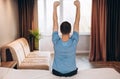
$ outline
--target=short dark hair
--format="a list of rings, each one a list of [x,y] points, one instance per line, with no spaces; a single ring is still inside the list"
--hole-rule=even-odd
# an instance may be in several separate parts
[[[60,25],[60,30],[62,34],[69,34],[71,31],[71,24],[69,22],[65,21],[61,23],[63,24]]]

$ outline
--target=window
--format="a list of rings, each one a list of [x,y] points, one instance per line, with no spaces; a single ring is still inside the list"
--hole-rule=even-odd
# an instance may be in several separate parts
[[[53,22],[53,2],[57,0],[38,0],[38,9],[39,25],[40,31],[42,34],[43,35],[50,35],[52,34]],[[76,11],[76,9],[73,3],[74,3],[75,0],[59,0],[61,3],[60,7],[58,9],[58,21],[60,26],[61,22],[66,21],[68,21],[73,25],[75,17]],[[91,21],[91,14],[92,0],[80,0],[80,10],[81,8],[80,12],[81,10],[80,27],[80,33],[90,33]]]

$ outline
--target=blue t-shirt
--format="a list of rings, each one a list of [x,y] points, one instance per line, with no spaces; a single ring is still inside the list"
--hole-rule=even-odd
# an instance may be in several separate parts
[[[64,74],[64,73],[68,73],[76,69],[77,68],[76,65],[76,47],[79,40],[79,34],[78,33],[74,31],[73,34],[68,41],[64,42],[65,41],[61,41],[63,40],[59,37],[58,32],[53,32],[52,36],[52,40],[54,45],[54,50],[55,54],[54,55],[54,59],[52,68]]]

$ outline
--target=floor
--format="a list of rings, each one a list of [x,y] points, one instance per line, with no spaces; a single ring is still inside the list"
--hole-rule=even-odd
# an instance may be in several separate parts
[[[76,58],[77,66],[79,70],[91,69],[92,68],[107,68],[105,67],[109,68],[113,68],[119,72],[120,74],[120,62],[113,62],[115,61],[111,62],[89,62],[89,54],[78,54]],[[53,61],[53,55],[52,57],[52,63]]]

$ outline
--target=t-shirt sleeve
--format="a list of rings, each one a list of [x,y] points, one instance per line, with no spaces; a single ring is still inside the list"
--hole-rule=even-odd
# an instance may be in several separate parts
[[[74,43],[76,46],[79,40],[79,36],[78,32],[76,32],[74,31],[72,37],[71,35],[71,39],[75,42]]]
[[[60,38],[57,31],[55,32],[53,32],[52,37],[52,41],[54,45],[55,45]]]

